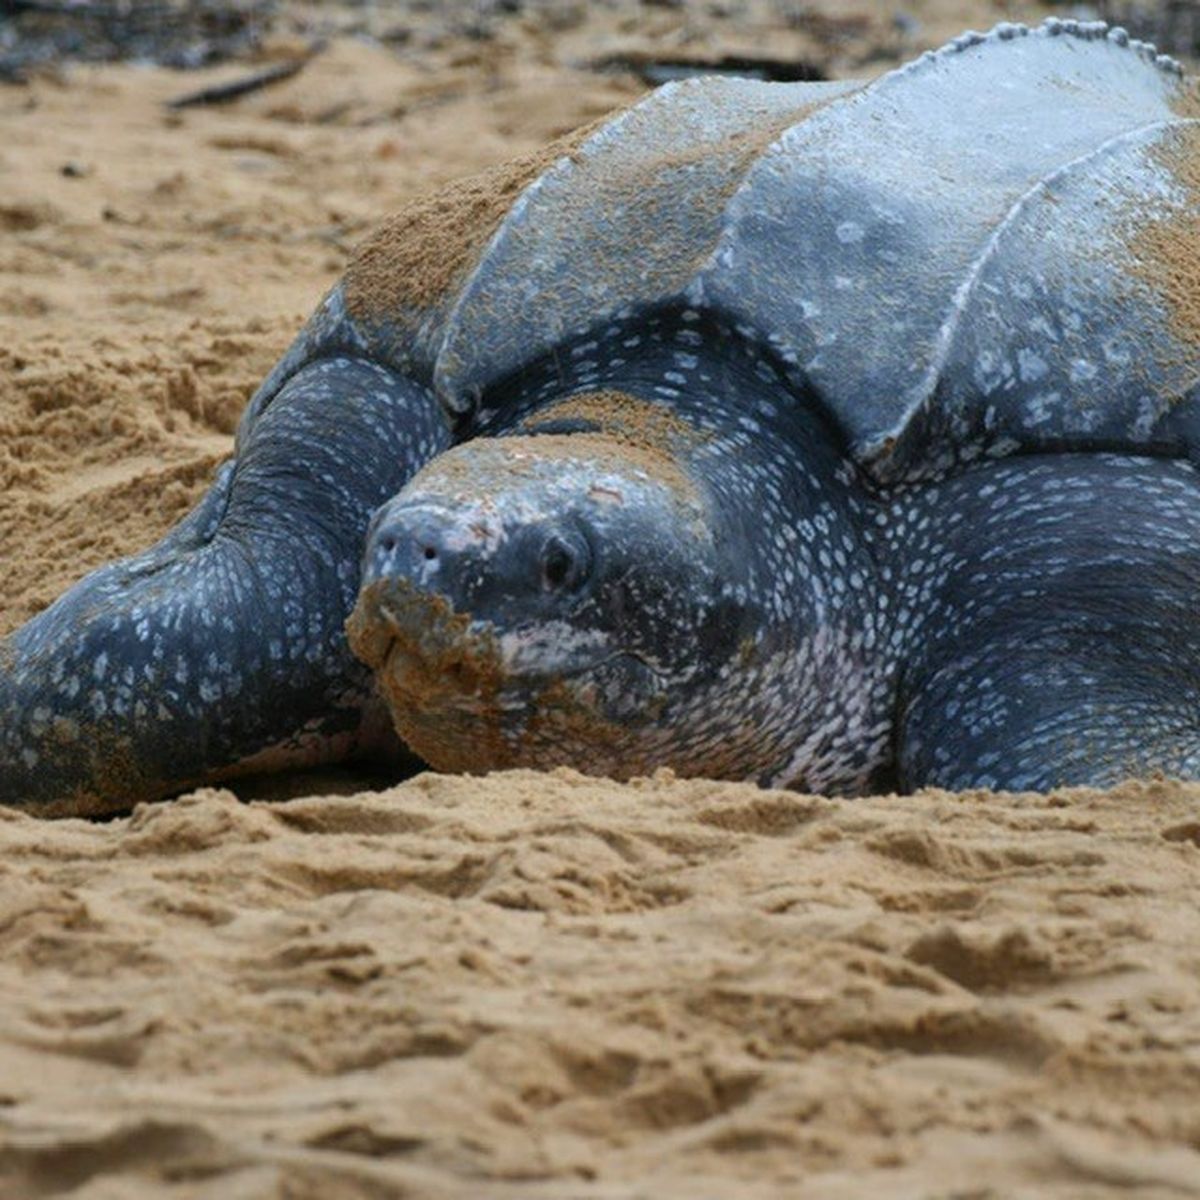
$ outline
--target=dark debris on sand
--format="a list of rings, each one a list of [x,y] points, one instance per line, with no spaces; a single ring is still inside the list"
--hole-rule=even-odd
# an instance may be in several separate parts
[[[1072,9],[1087,8],[1088,13],[1113,25],[1125,27],[1132,36],[1153,43],[1161,52],[1192,59],[1200,54],[1200,0],[1101,0],[1093,5],[1071,5]]]
[[[0,0],[0,78],[19,83],[31,71],[68,61],[99,62],[142,61],[177,68],[197,68],[247,54],[256,49],[277,13],[278,0],[33,0]]]

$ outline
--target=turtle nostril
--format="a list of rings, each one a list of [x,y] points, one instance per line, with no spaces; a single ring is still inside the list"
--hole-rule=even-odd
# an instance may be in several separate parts
[[[578,587],[586,578],[588,571],[588,548],[571,535],[561,536],[554,534],[547,539],[543,547],[541,558],[541,578],[543,589],[547,591],[567,590]]]
[[[426,545],[423,551],[423,555],[426,560],[433,560],[437,558],[438,554],[437,550],[434,546]]]
[[[563,584],[570,572],[571,564],[571,558],[569,553],[563,546],[554,546],[548,550],[543,568],[545,580],[550,587],[558,587]]]
[[[381,539],[380,545],[384,553],[391,554],[395,551],[397,544],[396,537],[388,535]]]

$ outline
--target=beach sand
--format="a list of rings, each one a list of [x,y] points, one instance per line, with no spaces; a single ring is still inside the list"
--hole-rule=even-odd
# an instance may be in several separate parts
[[[1156,781],[1045,796],[937,793],[836,801],[661,775],[622,786],[565,772],[461,778],[428,774],[378,793],[352,771],[337,769],[279,780],[272,803],[211,788],[106,823],[46,822],[0,808],[0,1198],[510,1197],[1068,1197],[1200,1195],[1200,788]],[[436,9],[289,8],[257,62],[182,74],[140,65],[70,66],[0,94],[0,633],[25,620],[91,567],[154,541],[202,495],[248,397],[372,225],[416,194],[540,145],[638,96],[634,75],[587,70],[587,60],[618,54],[764,52],[805,57],[833,75],[873,74],[967,26],[1040,13],[1034,5],[912,4],[918,25],[899,27],[884,4],[816,6],[825,23],[779,24],[789,5],[750,6],[737,28],[698,6],[532,4],[479,30]],[[302,51],[317,20],[331,25],[329,45],[294,79],[220,108],[167,112],[166,99]],[[366,21],[376,34],[409,23],[392,50],[352,32]]]

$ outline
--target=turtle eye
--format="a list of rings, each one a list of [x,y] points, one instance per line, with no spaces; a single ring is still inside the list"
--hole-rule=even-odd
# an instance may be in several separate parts
[[[547,537],[541,552],[541,579],[542,589],[547,592],[561,592],[577,590],[586,580],[590,571],[590,551],[582,536],[569,532],[554,532]]]

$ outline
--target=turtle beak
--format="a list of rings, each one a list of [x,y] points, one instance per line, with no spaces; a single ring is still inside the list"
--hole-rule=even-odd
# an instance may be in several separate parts
[[[423,588],[404,575],[391,571],[365,579],[355,607],[345,625],[351,651],[375,672],[377,686],[391,712],[397,730],[411,748],[439,770],[469,771],[510,765],[511,754],[505,749],[500,695],[505,679],[499,646],[492,627],[473,622],[468,615],[456,613],[448,600],[436,591]],[[395,552],[383,559],[388,566],[395,564]]]
[[[393,501],[381,508],[368,531],[358,600],[346,626],[351,650],[376,673],[395,710],[476,709],[483,691],[494,692],[500,666],[493,628],[486,622],[474,621],[465,606],[477,591],[486,569],[487,549],[493,537],[491,527],[479,519],[464,521],[446,507]]]

